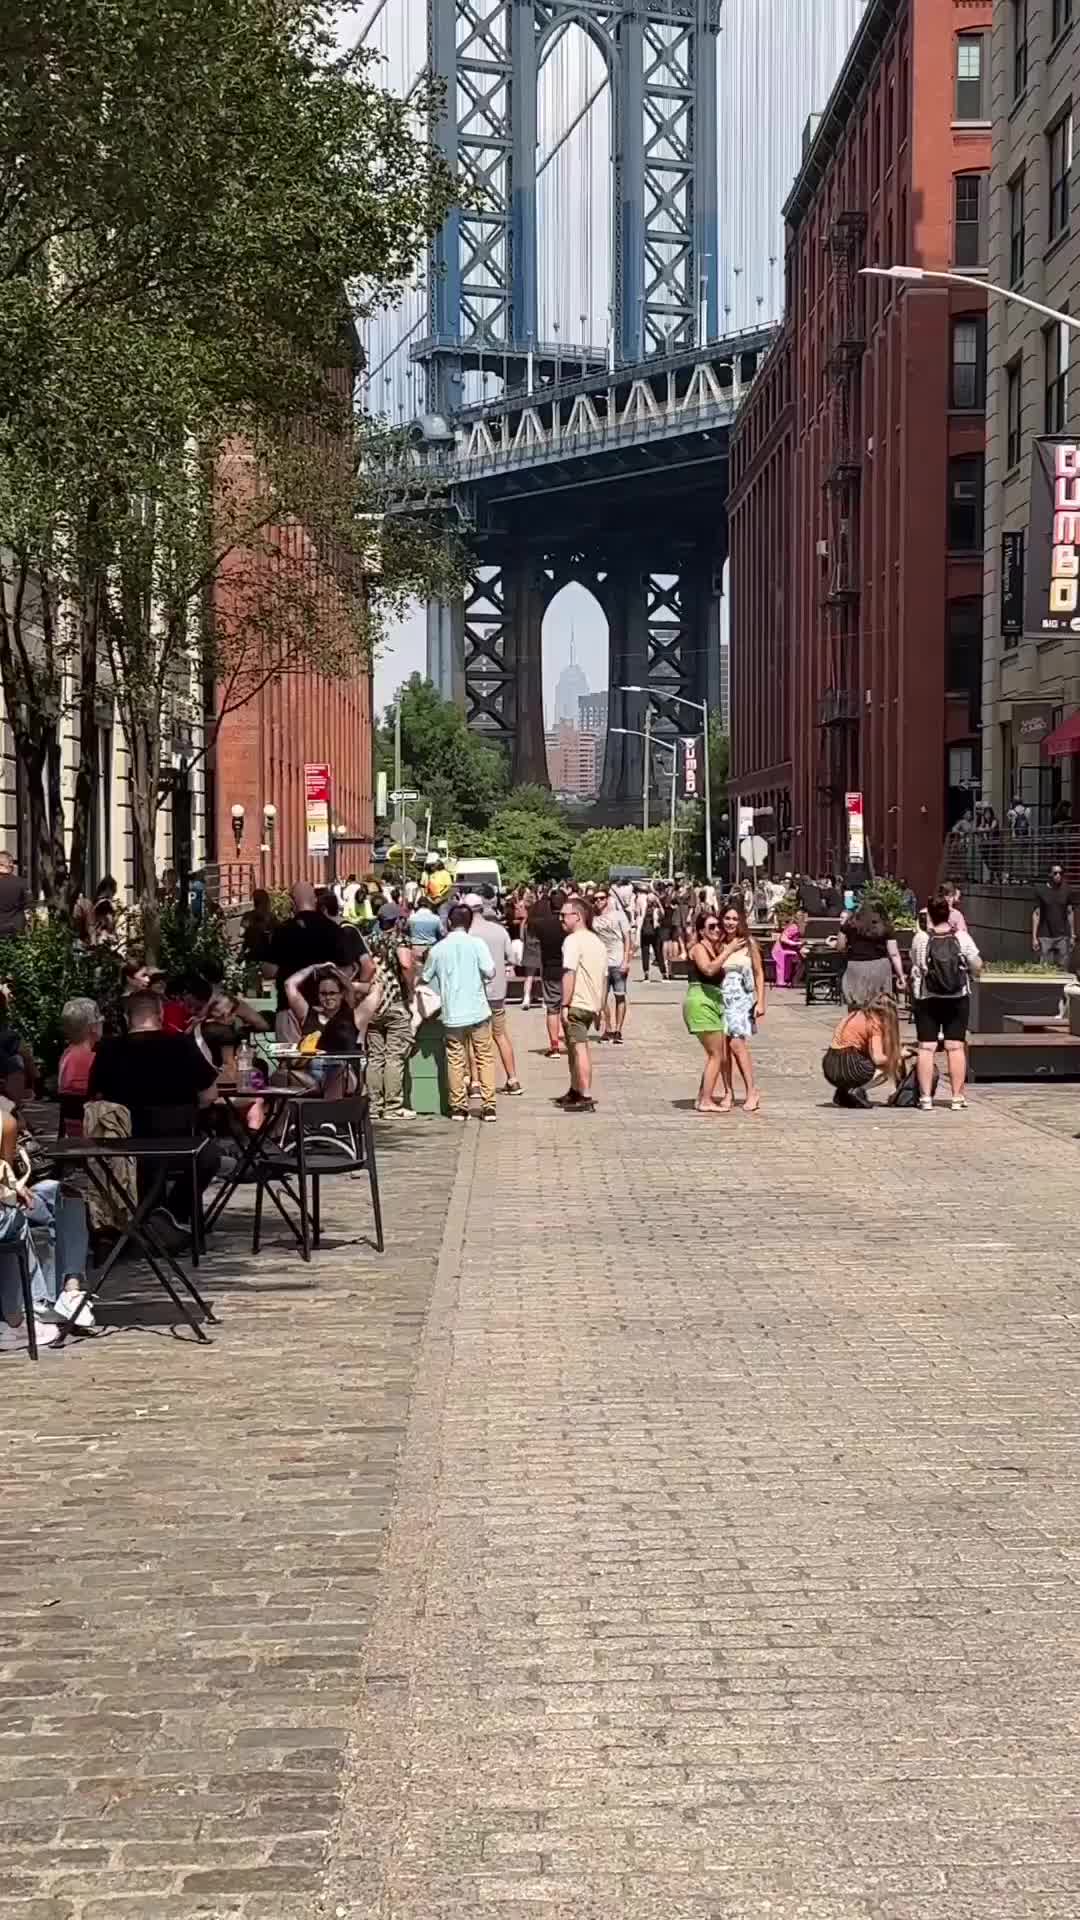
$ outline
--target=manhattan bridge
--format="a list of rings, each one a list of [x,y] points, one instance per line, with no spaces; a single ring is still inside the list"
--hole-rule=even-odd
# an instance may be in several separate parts
[[[437,237],[424,273],[398,312],[367,331],[367,405],[411,425],[421,454],[449,484],[472,528],[476,565],[460,603],[428,608],[428,675],[463,706],[471,725],[508,748],[513,781],[546,783],[541,628],[552,601],[572,582],[592,594],[608,623],[610,728],[640,729],[649,703],[660,735],[687,731],[679,698],[720,708],[728,450],[733,421],[783,306],[783,239],[780,209],[796,169],[802,126],[823,103],[861,13],[861,0],[368,0],[359,33],[387,59],[389,83],[406,92],[425,67],[441,79],[448,107],[438,137],[462,185],[462,202]],[[641,794],[643,765],[640,735],[608,731],[600,801],[615,817]]]

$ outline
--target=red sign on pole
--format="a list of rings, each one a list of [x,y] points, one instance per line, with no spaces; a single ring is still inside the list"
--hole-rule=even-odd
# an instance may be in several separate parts
[[[307,850],[309,857],[328,856],[330,848],[330,811],[331,779],[330,766],[326,763],[308,763],[304,768]]]

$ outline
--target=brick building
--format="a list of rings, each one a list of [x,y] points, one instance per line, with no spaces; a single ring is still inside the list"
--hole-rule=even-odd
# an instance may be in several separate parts
[[[987,264],[990,0],[871,0],[787,201],[787,305],[782,330],[744,409],[732,448],[732,798],[777,810],[779,863],[810,869],[841,868],[846,860],[844,793],[862,790],[871,855],[878,870],[902,873],[921,891],[934,881],[946,826],[966,806],[977,771],[981,656],[982,491],[985,432],[985,303],[978,292],[862,280],[861,265],[907,263],[980,272]]]
[[[371,670],[367,667],[350,678],[291,671],[273,678],[223,722],[206,773],[205,819],[206,861],[253,870],[256,884],[285,885],[304,877],[318,884],[329,877],[328,859],[307,854],[304,766],[313,763],[331,766],[331,825],[351,843],[340,848],[339,872],[370,870],[374,840],[373,781],[373,691]],[[343,568],[355,564],[337,553],[323,551],[305,529],[294,524],[275,530],[271,550],[257,555],[256,568],[300,570],[317,604],[320,643],[326,656],[351,650],[348,636],[356,616],[355,588],[348,594]],[[338,399],[349,405],[359,364],[358,342],[350,324],[345,341],[346,357],[331,372]],[[230,587],[227,569],[215,592],[215,618],[229,621]],[[321,435],[319,450],[332,462],[342,452],[330,435]],[[271,616],[289,607],[288,589],[277,602],[271,590],[267,603]],[[245,588],[258,594],[259,581],[252,582],[240,556]],[[239,845],[234,830],[235,808],[244,809]]]

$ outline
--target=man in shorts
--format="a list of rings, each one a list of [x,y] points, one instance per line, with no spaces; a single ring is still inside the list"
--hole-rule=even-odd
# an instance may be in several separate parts
[[[566,1112],[593,1112],[596,1108],[592,1096],[592,1066],[589,1043],[591,1033],[598,1026],[607,992],[607,951],[601,939],[588,928],[584,901],[574,895],[563,904],[560,917],[564,935],[561,1008],[570,1066],[570,1089],[559,1101]]]
[[[606,950],[608,992],[604,999],[602,1038],[610,1038],[614,1044],[622,1044],[627,1007],[627,989],[631,952],[630,924],[619,900],[602,884],[597,888],[594,898],[593,932],[600,938]]]

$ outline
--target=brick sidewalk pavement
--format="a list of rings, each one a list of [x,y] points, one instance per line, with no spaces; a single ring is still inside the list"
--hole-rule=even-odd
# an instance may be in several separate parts
[[[324,1247],[308,1270],[282,1243],[274,1213],[258,1260],[247,1255],[243,1203],[213,1240],[203,1282],[223,1321],[205,1350],[157,1325],[45,1352],[36,1370],[21,1355],[0,1359],[0,1433],[3,1443],[0,1581],[0,1916],[8,1920],[166,1920],[243,1915],[246,1920],[305,1920],[317,1910],[324,1861],[340,1807],[341,1776],[420,1344],[460,1142],[450,1125],[421,1123],[378,1132],[388,1243],[384,1258],[345,1240],[371,1230],[367,1183],[324,1183]]]
[[[493,1129],[467,1133],[449,1213],[349,1758],[345,1804],[321,1911],[365,1920],[1074,1920],[1080,1909],[1077,1442],[1080,1438],[1080,1315],[1072,1252],[1078,1148],[986,1099],[964,1113],[836,1113],[817,1067],[832,1017],[774,997],[756,1050],[766,1099],[761,1117],[699,1118],[689,1111],[701,1055],[682,1032],[674,989],[636,987],[625,1048],[600,1050],[596,1117],[565,1118],[548,1104],[563,1083],[558,1067],[527,1058],[527,1097]],[[515,1017],[517,1039],[539,1040],[535,1015]]]

